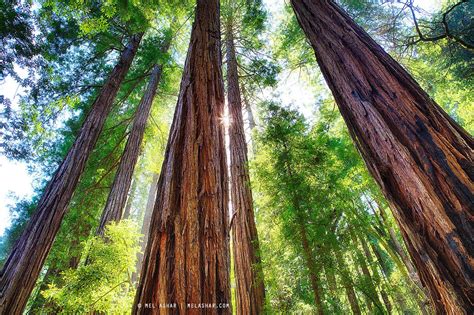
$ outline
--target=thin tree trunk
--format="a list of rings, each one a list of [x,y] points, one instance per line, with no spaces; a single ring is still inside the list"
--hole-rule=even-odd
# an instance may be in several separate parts
[[[137,180],[134,180],[132,179],[131,187],[128,194],[124,210],[123,214],[122,219],[128,219],[130,216],[131,212],[137,184]]]
[[[120,86],[133,60],[140,42],[142,34],[132,37],[128,45],[122,53],[119,61],[104,84],[87,117],[73,145],[47,186],[38,204],[36,211],[30,219],[28,225],[12,250],[0,274],[0,314],[21,314],[37,279],[45,259],[49,252],[78,181],[84,169],[87,160],[96,143]]]
[[[334,96],[351,134],[369,169],[390,203],[423,283],[428,287],[437,312],[456,314],[472,310],[474,303],[474,245],[473,192],[474,188],[473,157],[474,142],[471,136],[457,124],[427,95],[407,72],[394,60],[362,29],[342,10],[331,0],[291,0],[295,13],[315,52],[319,66]]]
[[[247,93],[245,89],[245,85],[241,85],[242,91],[242,97],[244,106],[247,114],[247,118],[250,130],[250,139],[252,146],[252,152],[253,156],[255,156],[257,148],[256,142],[254,138],[254,133],[256,126],[256,125],[251,105],[248,99]]]
[[[341,252],[336,249],[335,252],[336,261],[340,270],[341,274],[341,278],[345,289],[347,298],[348,300],[353,314],[357,315],[361,314],[361,312],[357,298],[353,286],[353,281],[348,271],[347,272],[347,267],[342,256]]]
[[[119,221],[122,217],[124,208],[132,181],[134,169],[139,156],[147,122],[160,80],[162,71],[161,65],[155,65],[150,76],[148,86],[137,108],[130,133],[122,155],[120,161],[105,207],[102,214],[97,232],[98,235],[103,235],[105,229],[105,225],[112,221]]]
[[[380,293],[388,314],[391,314],[392,308],[389,298],[383,287],[382,280],[378,271],[378,269],[374,262],[372,254],[367,244],[368,243],[370,243],[370,241],[366,239],[361,239],[361,242],[365,256],[372,272],[372,273],[374,280],[374,285],[378,285]]]
[[[177,105],[158,185],[157,196],[151,222],[151,227],[134,306],[133,313],[150,313],[150,302],[155,305],[154,313],[178,313],[194,314],[207,313],[230,314],[230,276],[228,204],[227,187],[228,183],[224,139],[224,127],[220,119],[224,113],[224,93],[221,68],[219,0],[198,0],[194,22]],[[215,303],[221,308],[192,308],[197,303]],[[160,304],[175,303],[177,308],[159,308]]]
[[[232,235],[234,263],[236,286],[236,314],[263,314],[265,301],[265,292],[263,275],[257,231],[254,216],[252,194],[248,166],[247,148],[242,111],[242,103],[239,85],[237,61],[236,57],[233,34],[233,24],[232,15],[229,15],[226,27],[227,87],[227,92],[230,124],[228,128],[229,132],[231,199],[234,212],[233,216]]]
[[[324,314],[322,299],[322,291],[320,285],[320,280],[318,276],[317,266],[309,243],[307,234],[306,229],[304,225],[305,222],[301,217],[296,224],[298,226],[299,232],[301,238],[301,242],[303,249],[303,253],[306,263],[307,267],[309,271],[310,280],[314,295],[315,306],[317,307],[317,313],[320,315]]]
[[[148,195],[147,203],[145,209],[142,225],[141,233],[143,237],[141,241],[141,251],[138,255],[137,263],[135,272],[132,275],[132,283],[136,282],[138,274],[140,274],[141,269],[143,261],[143,253],[145,252],[148,238],[149,238],[150,224],[151,219],[156,198],[157,188],[159,177],[159,173],[154,173],[153,176]]]
[[[369,311],[373,311],[373,304],[375,304],[376,310],[381,311],[383,310],[382,304],[379,298],[375,283],[373,278],[369,270],[366,259],[369,257],[364,257],[359,250],[358,246],[359,240],[357,236],[351,228],[350,233],[353,243],[356,249],[356,259],[361,269],[365,279],[369,291],[366,294],[367,300],[367,304]],[[363,248],[364,246],[363,242],[360,242],[362,244]]]

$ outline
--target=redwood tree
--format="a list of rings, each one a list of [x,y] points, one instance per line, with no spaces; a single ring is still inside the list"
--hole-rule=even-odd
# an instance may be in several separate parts
[[[133,60],[139,45],[142,34],[131,36],[129,44],[122,52],[119,60],[101,89],[72,147],[46,187],[35,212],[24,231],[13,248],[0,273],[0,314],[21,314],[33,289],[46,257],[49,252],[77,183],[84,169],[87,160],[96,143],[121,84]]]
[[[411,76],[341,9],[331,0],[291,0],[292,5],[300,24],[315,52],[319,66],[332,92],[353,139],[369,170],[378,183],[391,205],[421,279],[428,288],[438,313],[458,314],[472,310],[474,302],[474,270],[473,165],[473,138],[451,119],[420,87]]]
[[[232,220],[232,238],[236,288],[236,314],[261,314],[264,308],[265,300],[265,293],[262,266],[260,257],[257,231],[254,216],[252,194],[250,186],[247,151],[242,110],[242,102],[239,85],[238,70],[233,33],[233,16],[229,13],[226,28],[227,96],[230,123],[228,129],[229,134],[231,199],[233,211]]]
[[[154,307],[153,313],[209,313],[230,314],[230,299],[228,225],[227,168],[224,143],[224,127],[222,121],[224,105],[224,96],[221,66],[219,8],[219,0],[198,0],[195,13],[195,21],[193,27],[177,104],[158,185],[155,205],[133,313],[148,313],[152,311],[147,307]],[[159,308],[165,304],[176,308]]]
[[[160,80],[162,69],[161,65],[156,64],[153,68],[149,81],[148,86],[137,107],[128,139],[121,157],[119,165],[104,209],[102,213],[97,233],[102,235],[105,230],[105,225],[111,221],[119,221],[122,217],[123,211],[131,184],[135,166],[139,156],[146,125],[151,108]]]

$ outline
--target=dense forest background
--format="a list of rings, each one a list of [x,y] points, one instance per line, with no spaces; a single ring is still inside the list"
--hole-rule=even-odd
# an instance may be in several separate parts
[[[303,14],[297,16],[298,1],[222,0],[218,9],[206,1],[102,1],[60,0],[20,1],[0,0],[0,91],[4,82],[15,80],[22,88],[15,101],[0,95],[1,155],[27,164],[34,181],[34,196],[30,199],[18,199],[9,209],[12,222],[0,239],[0,261],[4,268],[0,287],[3,291],[11,283],[25,283],[32,291],[4,294],[0,310],[5,314],[22,314],[90,313],[124,314],[151,292],[164,275],[146,274],[156,266],[152,257],[166,254],[179,260],[179,243],[190,252],[212,249],[229,255],[207,263],[228,266],[229,274],[218,272],[217,291],[223,290],[227,276],[230,284],[229,306],[238,314],[430,314],[448,310],[474,310],[458,291],[436,297],[416,262],[405,236],[410,232],[392,212],[394,203],[374,178],[371,164],[360,156],[363,146],[354,146],[354,130],[349,130],[331,90],[338,83],[330,83],[318,64],[324,59],[306,33]],[[474,129],[474,2],[445,0],[436,12],[427,13],[414,1],[370,1],[340,0],[336,3],[412,76],[433,100],[469,135]],[[177,165],[182,162],[192,179],[189,142],[201,147],[205,160],[208,153],[220,167],[212,179],[220,204],[210,197],[207,205],[218,212],[225,222],[210,221],[216,232],[224,231],[220,242],[206,244],[204,250],[181,234],[188,233],[186,223],[164,224],[170,215],[175,200],[193,200],[191,181],[162,173],[183,171]],[[189,116],[195,114],[197,127],[206,111],[186,112],[195,99],[199,105],[201,81],[207,83],[207,102],[217,104],[209,113],[210,130],[191,140],[185,138],[195,130]],[[8,274],[9,262],[20,256],[20,247],[30,261],[31,272]],[[164,230],[173,232],[173,242],[158,246]],[[472,202],[465,216],[472,236]],[[200,58],[201,45],[211,47],[204,62]],[[221,24],[205,22],[215,11]],[[458,295],[458,306],[450,305],[448,294]],[[202,29],[214,32],[210,39],[200,38]],[[13,308],[9,299],[22,302]],[[474,298],[470,288],[464,296]],[[169,279],[176,277],[170,267]]]

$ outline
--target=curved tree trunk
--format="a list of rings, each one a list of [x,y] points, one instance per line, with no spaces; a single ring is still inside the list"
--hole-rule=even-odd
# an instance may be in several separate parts
[[[253,203],[248,166],[247,148],[242,111],[242,103],[239,85],[237,62],[234,43],[232,26],[234,25],[231,14],[227,22],[226,31],[227,90],[230,124],[228,128],[229,133],[231,200],[233,206],[232,235],[236,288],[236,313],[245,315],[262,314],[264,310],[265,300],[265,293],[262,266],[260,256],[258,238],[253,209]]]
[[[224,142],[224,127],[220,119],[224,113],[224,93],[221,68],[219,0],[198,0],[195,13],[195,18],[176,109],[158,185],[156,201],[152,217],[150,232],[134,306],[133,313],[151,313],[150,307],[155,307],[152,313],[221,314],[230,314],[230,264],[228,235],[229,231],[227,185],[227,167]],[[200,303],[211,304],[211,308],[194,308]],[[160,304],[166,304],[177,308],[159,308]]]
[[[131,130],[129,135],[117,169],[111,189],[104,209],[102,213],[99,226],[97,232],[98,235],[103,235],[106,224],[112,221],[118,221],[122,218],[124,207],[126,203],[129,190],[131,185],[133,174],[140,152],[147,121],[151,110],[152,105],[160,80],[162,69],[161,65],[155,65],[150,76],[148,86],[136,110]]]
[[[423,91],[410,75],[377,44],[344,12],[333,1],[321,0],[292,0],[291,2],[299,22],[314,49],[321,70],[334,96],[351,134],[369,169],[389,201],[403,233],[407,246],[422,280],[429,290],[437,312],[456,314],[472,310],[474,303],[474,278],[473,159],[474,142],[471,136],[460,127]]]
[[[132,37],[128,45],[122,53],[119,62],[112,71],[102,88],[89,113],[73,145],[45,189],[36,209],[23,233],[12,250],[0,274],[0,314],[21,314],[38,277],[45,259],[49,252],[75,188],[85,166],[87,160],[96,143],[121,84],[133,60],[139,45],[142,34]]]

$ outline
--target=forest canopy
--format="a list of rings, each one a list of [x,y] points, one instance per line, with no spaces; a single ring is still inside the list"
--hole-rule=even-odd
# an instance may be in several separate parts
[[[474,1],[462,0],[425,1],[292,0],[100,1],[58,0],[0,0],[0,157],[27,167],[32,181],[31,197],[17,197],[1,212],[10,222],[0,238],[0,314],[7,314],[389,314],[470,314],[474,309],[474,173]]]

